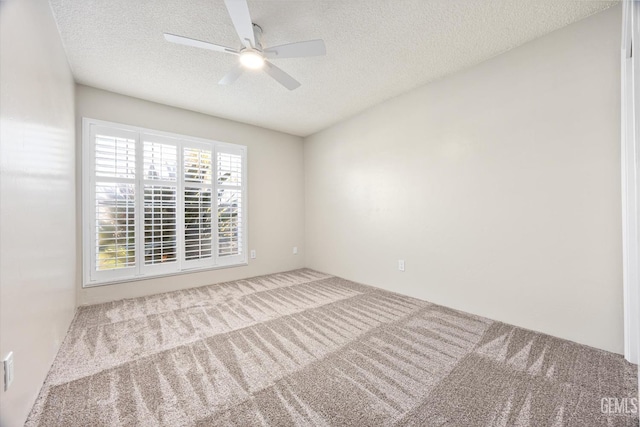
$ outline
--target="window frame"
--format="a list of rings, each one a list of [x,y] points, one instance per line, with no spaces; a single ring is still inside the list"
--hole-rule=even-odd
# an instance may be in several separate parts
[[[248,265],[248,187],[247,150],[246,146],[112,122],[83,117],[81,149],[82,171],[81,189],[82,223],[83,288],[153,279],[163,277]],[[212,222],[212,256],[210,260],[199,260],[195,262],[185,260],[184,211],[185,186],[183,157],[185,147],[203,147],[211,150],[211,175],[212,213],[217,211],[217,194],[222,185],[218,181],[218,171],[217,158],[219,152],[241,155],[242,167],[242,184],[233,188],[241,190],[241,222],[238,232],[242,236],[239,248],[241,254],[221,258],[218,253],[218,222]],[[95,134],[98,129],[104,129],[108,135],[134,137],[136,154],[135,197],[135,243],[136,251],[134,267],[100,271],[96,270],[95,211],[96,192],[95,153]],[[144,176],[144,166],[143,149],[144,141],[149,141],[176,145],[178,168],[176,172],[176,232],[177,258],[175,263],[144,264],[144,186],[150,182]],[[118,183],[121,178],[105,178],[105,182],[114,179]],[[156,185],[166,185],[165,181],[159,180]]]

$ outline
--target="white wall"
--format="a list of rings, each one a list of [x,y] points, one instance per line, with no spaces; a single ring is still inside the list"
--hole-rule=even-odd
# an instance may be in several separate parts
[[[620,10],[618,6],[503,54],[464,72],[447,77],[382,104],[305,140],[307,267],[619,353],[623,351],[620,180]],[[406,259],[406,273],[397,271],[397,259]]]
[[[23,425],[73,316],[75,307],[76,254],[74,205],[75,189],[74,84],[48,2],[44,0],[10,0],[0,3],[0,330],[0,356],[4,357],[10,350],[14,352],[15,375],[14,382],[6,393],[0,384],[0,426]]]
[[[78,301],[81,305],[158,293],[300,268],[304,266],[304,183],[302,138],[245,124],[150,102],[80,85],[76,87],[76,107],[78,159],[81,152],[81,117],[87,117],[164,131],[244,145],[248,146],[248,227],[249,249],[257,250],[257,258],[249,261],[249,265],[98,287],[79,289]],[[78,188],[81,188],[81,164],[78,160]],[[295,245],[299,248],[299,255],[293,255],[292,250]],[[78,284],[83,281],[78,270]],[[81,253],[77,264],[81,266]]]

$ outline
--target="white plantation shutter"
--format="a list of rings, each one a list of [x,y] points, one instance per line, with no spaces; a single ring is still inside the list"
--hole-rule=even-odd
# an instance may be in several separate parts
[[[214,258],[213,251],[214,245],[212,231],[212,223],[215,219],[212,215],[213,163],[212,165],[213,147],[208,145],[191,145],[184,147],[183,156],[184,191],[184,259],[186,267],[195,267],[210,264]]]
[[[137,218],[136,201],[136,162],[137,134],[127,131],[96,126],[92,129],[91,138],[93,142],[90,153],[92,175],[89,186],[92,190],[89,202],[88,219],[93,225],[90,233],[92,249],[90,262],[93,281],[106,277],[123,277],[134,274],[136,266],[136,222]]]
[[[96,239],[96,252],[95,262],[97,271],[135,267],[135,219],[136,215],[135,202],[135,188],[133,184],[106,182],[96,182],[95,187],[96,199],[95,203]]]
[[[85,286],[181,272],[194,269],[222,267],[246,263],[246,151],[245,147],[92,120],[84,118],[83,203],[85,259]]]
[[[243,202],[244,190],[244,152],[241,148],[223,147],[218,147],[216,151],[217,189],[217,255],[221,264],[232,263],[243,257],[244,235],[244,206]]]
[[[171,140],[151,135],[143,135],[143,170],[144,240],[143,244],[144,258],[144,270],[148,271],[163,272],[177,271],[179,267],[178,258],[177,214],[178,194],[178,143]]]

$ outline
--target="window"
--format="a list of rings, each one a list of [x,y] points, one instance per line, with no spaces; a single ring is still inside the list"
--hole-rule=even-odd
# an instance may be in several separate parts
[[[83,182],[84,284],[89,286],[203,269],[246,264],[246,147],[94,120],[83,119]]]

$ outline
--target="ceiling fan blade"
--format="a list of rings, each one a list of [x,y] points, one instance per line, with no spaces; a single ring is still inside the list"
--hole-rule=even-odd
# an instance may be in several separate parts
[[[236,50],[231,48],[210,43],[194,39],[176,35],[168,33],[164,33],[164,37],[167,41],[178,44],[199,48],[215,51],[236,54],[240,53]]]
[[[238,65],[225,75],[218,83],[220,85],[228,85],[234,83],[242,74],[244,70],[239,64]]]
[[[271,47],[264,49],[264,55],[268,58],[293,58],[300,57],[321,56],[326,54],[326,47],[324,41],[320,39],[314,40],[292,43]]]
[[[241,41],[245,47],[255,47],[256,45],[253,24],[250,15],[247,2],[246,0],[225,0],[225,4],[230,15],[232,22]]]
[[[293,90],[299,87],[301,84],[291,76],[282,70],[271,63],[265,60],[264,71],[281,84],[289,90]]]

